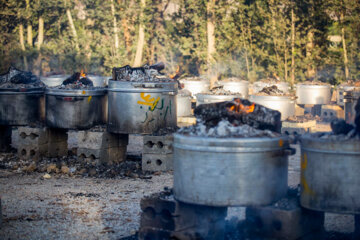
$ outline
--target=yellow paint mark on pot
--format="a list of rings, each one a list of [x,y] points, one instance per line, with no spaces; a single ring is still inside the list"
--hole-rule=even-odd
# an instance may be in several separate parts
[[[84,90],[83,89],[82,94],[86,94],[86,91]]]
[[[92,96],[89,96],[88,98],[88,102],[90,102],[92,98]]]
[[[314,195],[315,195],[315,192],[311,189],[306,180],[305,176],[305,172],[307,168],[308,160],[306,152],[301,155],[301,173],[300,182],[303,190],[305,194]]]
[[[283,147],[284,143],[282,139],[280,139],[279,142],[279,146],[282,147]]]

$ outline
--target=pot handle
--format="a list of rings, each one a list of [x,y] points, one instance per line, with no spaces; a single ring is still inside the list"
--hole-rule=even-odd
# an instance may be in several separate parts
[[[154,83],[133,83],[132,86],[136,88],[163,88],[163,85]]]
[[[288,148],[284,150],[286,155],[288,155],[288,156],[296,154],[296,149],[294,148],[288,147]]]
[[[56,100],[57,99],[65,101],[72,101],[70,102],[75,101],[79,101],[85,99],[82,97],[74,97],[60,96],[56,96]]]

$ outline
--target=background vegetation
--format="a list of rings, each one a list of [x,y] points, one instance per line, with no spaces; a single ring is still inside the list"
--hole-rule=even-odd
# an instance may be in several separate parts
[[[268,77],[272,77],[293,83],[306,80],[319,80],[337,83],[347,80],[360,80],[360,23],[360,2],[355,0],[197,0],[8,0],[0,2],[0,71],[4,73],[10,65],[32,71],[36,74],[59,73],[70,73],[83,69],[91,73],[110,75],[112,67],[127,65],[138,66],[145,63],[152,64],[159,61],[165,62],[169,73],[174,72],[179,64],[184,74],[205,74],[213,78],[236,76],[252,81]]]

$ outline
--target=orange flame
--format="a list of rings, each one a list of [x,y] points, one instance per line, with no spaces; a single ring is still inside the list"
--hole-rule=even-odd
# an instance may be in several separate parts
[[[174,74],[170,74],[169,76],[172,80],[173,79],[179,74],[180,70],[180,66],[177,66],[177,68]]]
[[[242,104],[240,99],[234,99],[235,104],[228,108],[228,110],[233,112],[240,113],[250,113],[254,111],[255,107],[255,103],[254,103],[251,105],[247,106]]]
[[[85,78],[86,76],[86,75],[83,69],[81,69],[80,76],[80,78]]]

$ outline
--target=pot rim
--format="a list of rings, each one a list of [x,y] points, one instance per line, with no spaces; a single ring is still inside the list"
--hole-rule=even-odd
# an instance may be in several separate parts
[[[259,95],[253,94],[255,95],[250,95],[250,101],[252,97],[253,98],[268,100],[277,100],[281,101],[286,100],[292,100],[296,99],[296,96],[279,96],[273,95],[275,96],[271,95],[267,96]]]
[[[119,81],[109,80],[108,87],[108,91],[117,92],[157,92],[161,93],[162,92],[176,92],[177,94],[178,89],[178,85],[176,81],[161,82],[137,82],[123,81]]]
[[[45,90],[45,87],[34,87],[30,88],[0,88],[0,94],[43,94]]]
[[[331,89],[331,86],[329,85],[320,85],[304,84],[299,83],[297,84],[296,85],[297,89],[300,88],[326,88]]]
[[[105,88],[91,89],[64,89],[50,88],[46,88],[45,91],[45,95],[56,96],[97,96],[101,96],[106,94],[106,90]]]

